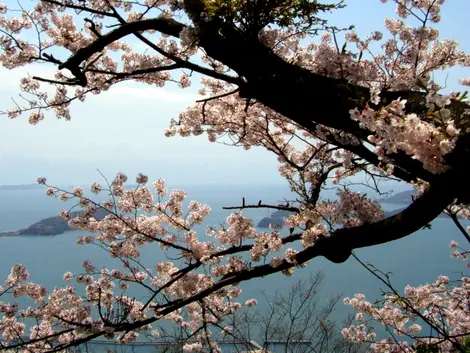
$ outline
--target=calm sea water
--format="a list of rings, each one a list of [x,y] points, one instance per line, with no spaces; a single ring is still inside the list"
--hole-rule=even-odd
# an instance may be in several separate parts
[[[392,281],[396,288],[403,289],[406,284],[416,285],[434,281],[438,275],[445,274],[456,280],[465,269],[461,261],[451,259],[449,245],[451,239],[463,242],[450,219],[440,218],[432,222],[432,229],[420,231],[404,239],[371,248],[361,249],[355,253],[364,261],[371,263],[383,271],[392,273]],[[78,246],[75,241],[80,232],[68,232],[58,236],[32,236],[0,237],[0,281],[6,279],[11,267],[17,263],[25,264],[30,272],[32,281],[50,288],[58,287],[64,285],[62,278],[64,272],[69,271],[76,273],[82,272],[81,264],[85,258],[91,261],[98,267],[109,266],[114,263],[104,251],[95,246]],[[313,271],[322,270],[325,274],[325,280],[318,300],[326,302],[330,295],[351,296],[359,292],[363,293],[372,300],[377,299],[381,292],[381,284],[352,258],[342,264],[333,264],[322,258],[318,258],[311,261],[306,268],[296,270],[291,277],[276,275],[246,283],[242,283],[243,299],[255,297],[260,299],[259,307],[263,308],[262,291],[270,297],[277,291],[284,292],[296,281],[307,278]],[[247,203],[256,203],[261,199],[265,202],[279,203],[284,197],[290,198],[285,186],[254,185],[250,186],[219,186],[195,186],[185,187],[188,192],[188,198],[209,204],[213,210],[205,225],[218,225],[223,222],[229,211],[221,210],[223,206],[239,205],[243,196]],[[60,201],[48,198],[44,194],[44,190],[0,190],[0,232],[25,227],[46,217],[55,216],[63,206]],[[166,258],[157,247],[149,247],[142,250],[142,260],[150,267]],[[340,303],[332,318],[339,322],[347,316],[349,308]],[[251,210],[243,213],[253,218],[256,223],[270,212],[265,210]],[[404,205],[386,205],[388,209],[400,208]]]

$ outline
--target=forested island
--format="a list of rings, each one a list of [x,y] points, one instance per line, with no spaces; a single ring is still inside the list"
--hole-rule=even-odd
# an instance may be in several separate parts
[[[260,221],[257,225],[257,227],[262,228],[269,228],[270,226],[275,227],[282,227],[284,224],[284,219],[293,213],[289,211],[279,210],[274,212],[268,217],[266,217],[260,220]]]
[[[75,230],[68,226],[68,221],[63,219],[59,215],[58,216],[46,218],[35,223],[28,227],[18,230],[0,233],[0,236],[32,235],[56,235],[61,234],[68,231]],[[94,218],[98,220],[103,218],[105,215],[105,211],[101,210],[98,210],[95,215]],[[82,211],[77,211],[75,212],[71,212],[71,217],[77,217]]]
[[[281,227],[285,226],[284,225],[284,219],[294,212],[281,210],[272,213],[269,217],[265,217],[260,220],[257,225],[258,228]],[[387,198],[380,200],[380,203],[395,204],[408,204],[412,203],[412,197],[416,194],[414,190],[407,190],[393,195]],[[385,216],[388,217],[392,216],[404,210],[407,207],[402,207],[389,211],[385,211]],[[442,212],[437,218],[449,218],[449,216]]]

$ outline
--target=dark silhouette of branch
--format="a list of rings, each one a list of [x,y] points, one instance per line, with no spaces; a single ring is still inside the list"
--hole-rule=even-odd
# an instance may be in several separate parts
[[[229,92],[214,96],[209,97],[204,99],[198,100],[195,102],[198,103],[204,102],[204,103],[208,102],[212,100],[220,99],[221,98],[226,97],[239,92],[239,90],[238,88],[234,90]]]
[[[185,0],[185,7],[194,23],[198,26],[199,45],[212,57],[232,69],[247,81],[240,87],[240,96],[257,100],[267,106],[311,131],[319,124],[352,134],[359,139],[366,141],[371,132],[362,128],[350,118],[349,111],[357,107],[364,107],[370,98],[369,89],[350,83],[343,79],[337,79],[320,75],[298,66],[287,62],[257,40],[249,39],[232,24],[215,18],[207,22],[198,12],[203,7],[203,2],[199,0]],[[400,169],[411,174],[413,180],[418,178],[431,182],[434,178],[433,174],[423,168],[422,164],[404,153],[397,153],[389,156]],[[425,92],[409,91],[391,92],[385,91],[381,93],[382,101],[389,102],[400,97],[407,100],[406,109],[422,115],[425,111]],[[455,118],[457,127],[468,125],[468,118],[464,113],[470,106],[464,102],[453,101],[450,107]],[[366,159],[372,156],[363,149],[352,147],[359,156]],[[465,153],[467,160],[469,152]],[[347,150],[350,146],[344,146]]]
[[[346,261],[354,249],[382,244],[394,240],[402,238],[420,229],[423,224],[427,224],[440,214],[445,207],[452,202],[459,186],[447,184],[454,176],[449,171],[440,177],[440,182],[430,186],[426,192],[403,211],[389,218],[370,224],[365,224],[356,227],[339,229],[314,243],[314,245],[303,250],[296,254],[294,263],[283,261],[279,266],[274,267],[269,264],[261,265],[233,273],[228,277],[220,279],[211,286],[190,297],[178,299],[168,302],[163,309],[157,311],[158,317],[152,317],[134,322],[123,322],[115,325],[115,332],[127,332],[157,321],[159,316],[160,318],[191,303],[201,300],[211,294],[227,286],[287,270],[294,266],[303,264],[316,257],[323,256],[334,262],[342,262]],[[81,338],[73,342],[61,344],[53,348],[49,353],[57,352],[64,349],[82,344],[93,338],[105,335],[104,330]],[[291,238],[299,240],[301,235],[297,234]]]
[[[59,69],[68,69],[77,79],[77,84],[84,86],[88,85],[86,78],[80,67],[80,64],[101,51],[110,44],[124,37],[132,34],[136,36],[161,54],[169,58],[182,67],[192,70],[211,77],[235,84],[239,84],[244,83],[240,79],[218,72],[179,58],[178,57],[164,52],[140,33],[147,30],[155,30],[167,35],[178,37],[180,32],[185,28],[185,25],[171,19],[155,18],[132,22],[125,22],[115,29],[101,36],[89,45],[79,50],[65,61],[59,65]],[[118,14],[115,12],[114,17],[118,18]]]
[[[413,305],[408,298],[401,296],[398,292],[392,285],[388,275],[374,268],[372,268],[359,259],[355,254],[351,254],[356,260],[356,261],[370,273],[375,277],[389,289],[396,297],[401,299],[401,301],[411,313],[415,314],[419,318],[428,325],[436,332],[440,334],[445,340],[451,342],[452,346],[462,353],[466,352],[465,348],[455,339],[456,337],[449,334],[446,329],[439,326],[434,323],[430,320],[417,309]],[[445,323],[443,326],[446,327]]]
[[[261,201],[258,204],[254,205],[247,205],[243,204],[239,206],[227,206],[223,207],[223,209],[228,210],[233,210],[237,209],[239,210],[243,209],[258,208],[266,208],[280,210],[289,211],[297,213],[299,212],[299,208],[290,206],[262,204]]]
[[[460,222],[456,214],[454,213],[449,212],[448,214],[449,216],[452,220],[461,233],[463,234],[466,240],[470,243],[470,236]]]

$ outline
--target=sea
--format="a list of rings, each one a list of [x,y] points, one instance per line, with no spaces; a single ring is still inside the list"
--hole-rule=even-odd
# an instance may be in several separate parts
[[[466,270],[465,265],[461,260],[452,259],[449,244],[452,240],[464,244],[463,236],[459,234],[449,218],[439,217],[431,223],[431,229],[423,229],[403,239],[370,248],[359,249],[354,252],[363,262],[372,264],[378,269],[389,274],[391,282],[401,292],[407,284],[414,286],[434,281],[438,275],[444,274],[453,279],[459,279]],[[89,260],[99,268],[106,266],[111,267],[114,263],[106,252],[96,246],[90,245],[82,246],[76,244],[76,237],[85,233],[76,231],[72,231],[54,236],[23,235],[19,236],[0,237],[0,285],[6,279],[12,266],[16,264],[26,265],[30,273],[30,280],[51,289],[65,285],[63,278],[64,272],[81,273],[83,260]],[[334,264],[323,258],[315,258],[304,268],[296,269],[290,277],[278,274],[240,284],[242,291],[241,301],[252,298],[258,299],[258,311],[268,307],[275,294],[285,294],[298,280],[307,280],[312,273],[322,271],[325,277],[318,298],[319,305],[326,304],[330,296],[352,297],[356,293],[363,293],[371,301],[379,300],[385,287],[360,264],[352,257],[342,264]],[[278,204],[296,197],[290,193],[288,185],[218,185],[180,185],[174,186],[188,191],[188,200],[194,200],[210,205],[212,209],[203,226],[197,230],[202,234],[205,226],[219,226],[232,211],[224,210],[223,206],[238,206],[244,197],[246,204],[257,204],[260,199],[265,203]],[[64,206],[61,201],[45,196],[45,188],[18,188],[4,189],[0,188],[0,232],[10,231],[26,227],[44,218],[55,216]],[[157,262],[166,260],[165,256],[157,246],[142,250],[142,262],[152,268]],[[342,323],[353,311],[340,300],[330,318],[341,328]],[[262,218],[271,215],[272,210],[253,209],[242,212],[246,216],[252,218],[256,225]],[[126,351],[147,352],[155,350],[146,346],[138,346]],[[402,208],[403,204],[383,204],[386,210]],[[334,192],[330,190],[322,194],[323,198],[334,197]],[[96,345],[95,352],[105,351]]]

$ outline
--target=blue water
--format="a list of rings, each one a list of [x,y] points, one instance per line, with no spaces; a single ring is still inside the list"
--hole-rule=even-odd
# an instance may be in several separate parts
[[[396,288],[403,289],[406,284],[417,285],[432,281],[440,274],[445,274],[456,280],[465,269],[461,261],[451,259],[449,245],[450,241],[455,239],[463,244],[462,236],[457,232],[450,219],[438,218],[432,224],[432,229],[420,231],[404,239],[371,248],[357,250],[356,253],[363,262],[370,262],[383,271],[392,273],[392,281]],[[0,237],[0,281],[6,279],[11,267],[17,263],[25,264],[30,272],[32,281],[45,286],[50,289],[64,285],[62,278],[64,272],[80,273],[82,261],[87,258],[98,267],[113,265],[107,254],[96,246],[80,246],[75,243],[79,232],[68,232],[58,236],[30,236]],[[363,293],[372,300],[379,298],[382,285],[352,258],[342,264],[333,264],[322,258],[312,259],[306,268],[296,270],[291,278],[280,274],[240,284],[243,291],[242,300],[254,297],[259,298],[259,308],[264,307],[261,290],[270,298],[276,291],[285,292],[295,281],[308,278],[311,273],[321,269],[325,274],[325,280],[318,300],[326,302],[331,295],[351,296],[359,292]],[[290,198],[286,187],[281,185],[223,186],[187,186],[188,198],[209,204],[213,210],[205,225],[219,225],[230,212],[222,210],[223,206],[239,205],[243,196],[247,203],[256,203],[261,199],[267,203],[278,203],[285,197]],[[43,218],[56,215],[63,205],[60,201],[46,197],[43,190],[0,190],[0,232],[25,227]],[[166,259],[164,254],[156,247],[149,247],[142,250],[142,258],[145,264],[152,267],[158,262]],[[332,316],[333,320],[341,321],[350,313],[349,308],[340,303]],[[266,210],[249,210],[243,213],[253,218],[255,223],[270,213]],[[386,205],[389,209],[400,208],[404,205]]]

